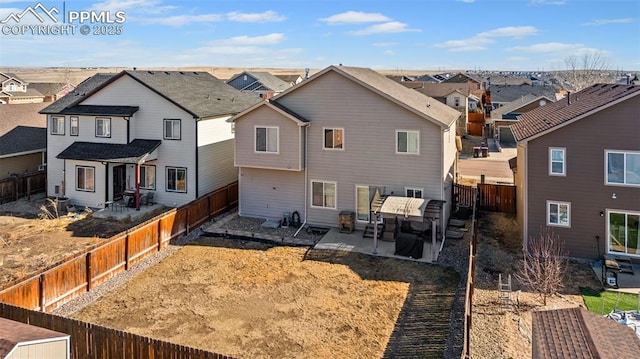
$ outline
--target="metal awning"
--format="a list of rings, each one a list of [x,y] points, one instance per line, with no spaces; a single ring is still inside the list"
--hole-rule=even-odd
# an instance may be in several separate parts
[[[428,202],[429,201],[421,198],[418,198],[393,196],[389,196],[383,199],[385,200],[380,208],[379,213],[383,216],[401,217],[409,220],[422,221],[424,217],[424,213]]]

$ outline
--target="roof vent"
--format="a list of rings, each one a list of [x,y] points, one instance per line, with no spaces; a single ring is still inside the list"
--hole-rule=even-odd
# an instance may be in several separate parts
[[[182,75],[186,74],[182,71],[178,72]]]
[[[167,75],[171,74],[167,71],[163,72]]]
[[[154,72],[152,71],[148,71],[149,74],[154,74]]]

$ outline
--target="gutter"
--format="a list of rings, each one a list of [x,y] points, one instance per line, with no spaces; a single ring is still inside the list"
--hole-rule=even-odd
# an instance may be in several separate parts
[[[298,234],[307,223],[308,218],[307,214],[308,210],[308,164],[307,160],[308,154],[308,130],[311,125],[309,122],[305,129],[305,144],[304,149],[305,147],[304,160],[305,171],[304,178],[304,197],[305,195],[304,204],[304,220],[302,224],[294,234],[293,237],[296,237]]]

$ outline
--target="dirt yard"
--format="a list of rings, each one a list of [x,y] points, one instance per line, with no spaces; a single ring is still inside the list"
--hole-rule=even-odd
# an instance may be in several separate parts
[[[513,276],[519,269],[519,260],[522,256],[517,223],[514,215],[494,213],[483,213],[479,221],[480,234],[478,244],[475,282],[476,286],[473,299],[473,310],[471,340],[471,353],[474,358],[531,358],[531,313],[535,310],[553,309],[583,305],[583,300],[579,293],[579,287],[600,288],[600,282],[587,262],[571,261],[566,275],[565,286],[561,291],[560,295],[549,298],[545,307],[540,298],[526,291]],[[498,273],[505,275],[512,274],[513,303],[518,305],[503,309],[502,303],[498,298]]]
[[[0,205],[0,287],[10,282],[47,267],[61,260],[96,244],[145,220],[141,219],[135,222],[93,218],[90,213],[85,213],[73,215],[61,215],[54,219],[43,219],[39,217],[42,213],[41,206],[48,203],[42,195],[32,198],[31,202],[25,199]]]
[[[242,358],[378,358],[405,353],[409,357],[442,358],[449,330],[449,312],[459,277],[454,271],[423,263],[370,256],[355,253],[287,247],[273,247],[265,244],[215,238],[202,237],[190,243],[173,255],[74,315],[74,318],[155,338]]]

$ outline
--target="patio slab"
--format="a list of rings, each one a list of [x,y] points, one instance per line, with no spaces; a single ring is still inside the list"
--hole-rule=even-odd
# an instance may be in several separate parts
[[[135,208],[131,208],[122,206],[117,206],[111,205],[111,206],[94,212],[93,215],[94,218],[111,218],[115,220],[121,220],[128,219],[134,221],[141,217],[145,216],[166,206],[159,204],[154,204],[152,205],[144,205],[140,206],[140,210],[138,212]]]
[[[633,266],[635,274],[627,273],[618,273],[618,284],[619,288],[604,288],[608,291],[620,292],[634,294],[640,294],[640,265],[634,264]],[[595,261],[592,265],[592,267],[598,279],[602,279],[602,269],[603,269],[601,261]]]

